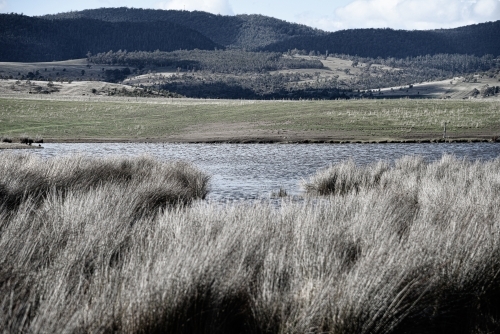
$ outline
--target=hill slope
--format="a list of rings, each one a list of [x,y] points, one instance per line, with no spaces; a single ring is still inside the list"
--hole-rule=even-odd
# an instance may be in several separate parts
[[[199,32],[171,22],[108,22],[83,18],[73,19],[50,20],[14,14],[0,14],[0,61],[15,61],[19,62],[60,60],[82,58],[89,52],[94,53],[123,49],[132,50],[152,51],[159,49],[166,51],[171,51],[181,49],[213,49],[222,46],[213,42]]]
[[[327,50],[331,53],[356,55],[364,57],[393,57],[400,58],[413,57],[421,55],[450,54],[473,54],[477,56],[482,56],[487,54],[500,55],[500,21],[496,21],[450,29],[419,31],[411,31],[387,29],[357,29],[338,31],[322,36],[296,37],[266,46],[261,50],[283,52],[295,48],[308,51],[316,50],[323,53]]]
[[[123,8],[104,8],[48,15],[41,17],[30,17],[14,14],[0,14],[0,61],[49,61],[84,57],[88,51],[95,53],[120,50],[139,51],[195,49],[210,50],[216,48],[233,48],[249,50],[284,52],[295,49],[325,53],[358,55],[362,57],[403,58],[425,55],[448,54],[500,55],[500,21],[491,22],[451,29],[419,31],[410,31],[387,29],[358,29],[339,31],[331,33],[261,15],[222,16],[198,11],[135,9]]]
[[[216,43],[232,48],[245,48],[251,50],[277,42],[300,36],[305,37],[325,35],[325,32],[302,25],[288,22],[274,18],[260,15],[247,15],[225,16],[198,11],[160,10],[144,9],[122,8],[101,8],[42,16],[48,19],[67,19],[84,18],[100,20],[110,22],[170,22],[179,24],[202,33]]]

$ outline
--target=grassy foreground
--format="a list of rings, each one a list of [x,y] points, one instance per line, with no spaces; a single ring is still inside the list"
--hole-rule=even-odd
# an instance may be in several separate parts
[[[223,206],[196,202],[189,206],[170,203],[165,211],[157,205],[140,205],[141,215],[135,214],[140,195],[154,184],[161,190],[173,181],[177,194],[189,188],[193,200],[206,192],[206,177],[186,165],[166,165],[150,159],[88,160],[78,157],[42,161],[29,155],[1,154],[0,159],[0,179],[2,203],[0,214],[0,327],[3,332],[57,333],[61,332],[194,333],[487,333],[500,329],[500,201],[500,159],[490,162],[468,162],[447,156],[429,165],[419,158],[407,157],[397,161],[393,168],[383,163],[358,168],[348,162],[321,172],[304,183],[310,193],[323,181],[331,184],[332,174],[343,186],[343,191],[325,191],[326,197],[312,197],[302,203],[285,203],[279,209],[263,204],[252,204]]]
[[[442,138],[444,121],[448,123],[447,136],[453,139],[467,139],[478,138],[490,140],[500,135],[499,101],[426,100],[369,100],[347,101],[219,101],[179,99],[174,100],[166,99],[134,100],[125,98],[110,100],[94,97],[85,98],[81,100],[51,100],[41,99],[24,99],[0,98],[0,135],[15,137],[23,135],[43,137],[45,141],[125,141],[129,140],[192,141],[198,142],[215,141],[358,141],[427,140]]]

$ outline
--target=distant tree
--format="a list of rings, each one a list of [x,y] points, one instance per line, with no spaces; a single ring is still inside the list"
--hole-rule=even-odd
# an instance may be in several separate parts
[[[85,72],[85,71],[83,68],[81,71],[81,75],[84,76]]]

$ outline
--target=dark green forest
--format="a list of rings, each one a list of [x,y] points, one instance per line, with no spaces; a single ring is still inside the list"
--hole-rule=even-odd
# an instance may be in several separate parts
[[[87,10],[43,16],[52,19],[64,19],[87,18],[113,22],[172,22],[185,26],[202,33],[214,42],[229,48],[283,52],[295,48],[309,52],[314,51],[355,55],[376,58],[396,57],[400,58],[440,54],[467,54],[481,56],[488,54],[500,55],[500,21],[483,23],[452,29],[444,29],[420,31],[411,31],[387,29],[355,29],[339,31],[331,33],[261,15],[247,15],[223,16],[197,11],[134,9],[123,7],[121,8],[106,8]]]
[[[224,16],[198,11],[160,10],[127,8],[123,7],[120,8],[104,8],[70,12],[43,16],[48,19],[67,19],[86,18],[112,22],[170,22],[179,24],[202,33],[216,43],[229,48],[244,48],[248,50],[252,50],[280,41],[299,36],[321,36],[326,32],[303,25],[288,22],[274,18],[261,15],[246,15]]]
[[[296,37],[269,45],[260,49],[266,51],[285,52],[294,48],[308,52],[315,51],[354,55],[375,58],[379,57],[386,58],[390,57],[401,58],[441,54],[466,54],[480,56],[491,54],[495,56],[500,56],[500,20],[452,29],[429,30],[423,31],[411,31],[387,29],[353,29],[334,32],[323,36],[305,37]]]
[[[108,22],[83,18],[54,20],[43,19],[14,14],[0,14],[0,61],[27,62],[35,62],[84,58],[88,52],[95,53],[124,49],[131,50],[153,51],[159,49],[165,51],[171,51],[181,49],[213,49],[222,47],[198,32],[183,26],[169,22]]]
[[[0,14],[0,61],[44,61],[83,58],[89,51],[93,54],[117,50],[140,51],[161,51],[188,50],[238,49],[248,51],[286,52],[297,49],[307,53],[336,54],[375,58],[401,58],[443,54],[465,54],[479,56],[489,55],[500,56],[500,21],[490,22],[451,29],[412,31],[385,29],[356,29],[339,31],[331,33],[261,15],[247,15],[225,16],[196,11],[133,9],[123,8],[105,8],[64,13],[39,17],[31,17],[15,14]]]

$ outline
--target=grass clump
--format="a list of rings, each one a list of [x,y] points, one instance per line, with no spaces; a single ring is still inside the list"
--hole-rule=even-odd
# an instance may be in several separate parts
[[[339,164],[333,165],[328,168],[319,171],[308,180],[302,181],[302,186],[307,194],[322,195],[344,195],[352,192],[357,193],[363,188],[366,189],[374,187],[379,184],[384,173],[389,170],[389,163],[381,161],[366,167],[357,166],[353,160],[348,160]]]
[[[308,198],[303,202],[284,202],[279,209],[270,204],[241,204],[225,205],[197,202],[190,206],[174,206],[155,215],[139,214],[131,225],[129,218],[142,189],[152,189],[125,176],[117,177],[118,189],[110,180],[88,188],[85,184],[62,191],[50,190],[44,197],[31,196],[13,209],[0,208],[0,295],[9,297],[0,306],[0,329],[5,332],[237,333],[493,333],[500,329],[500,204],[500,159],[488,162],[471,162],[447,156],[431,164],[417,157],[403,158],[390,167],[380,162],[381,177],[375,182],[375,166],[357,167],[345,183],[358,185],[322,199]],[[20,165],[34,173],[54,180],[78,168],[78,164],[63,164],[55,158],[66,169],[54,172],[29,156],[22,156],[23,161],[34,161],[36,166]],[[134,169],[141,159],[130,162],[127,168],[149,174],[152,168]],[[16,182],[11,180],[6,188],[10,191]],[[340,170],[347,174],[348,161]],[[149,177],[137,176],[147,184]],[[2,160],[3,167],[13,158]]]
[[[44,159],[28,154],[11,154],[7,153],[0,156],[0,188],[3,200],[3,208],[8,211],[15,210],[26,202],[39,206],[49,197],[55,194],[65,195],[72,192],[87,192],[102,188],[108,189],[111,197],[127,192],[133,196],[133,205],[135,214],[145,214],[149,212],[154,212],[163,207],[180,204],[189,204],[195,199],[202,199],[207,195],[209,177],[190,165],[183,162],[163,163],[149,157],[127,158],[118,157],[104,158],[93,158],[82,156],[73,156],[58,158]]]
[[[286,189],[282,186],[280,186],[279,190],[275,191],[272,192],[270,198],[274,198],[275,199],[280,198],[284,198],[288,196],[288,193]]]

